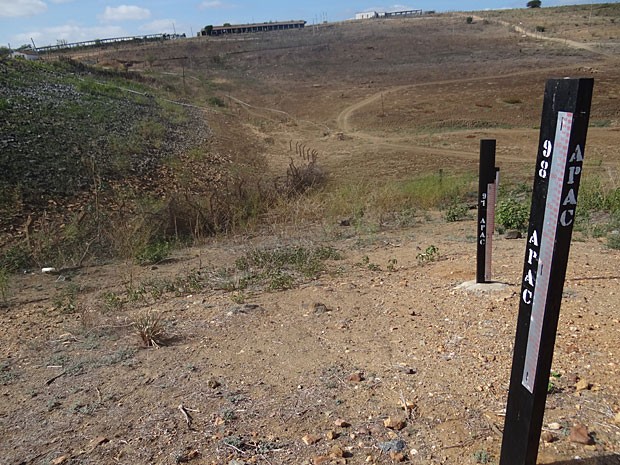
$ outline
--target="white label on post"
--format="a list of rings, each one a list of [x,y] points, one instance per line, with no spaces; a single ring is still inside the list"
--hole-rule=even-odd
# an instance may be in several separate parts
[[[546,140],[543,146],[543,160],[538,168],[537,175],[543,178],[549,177],[542,235],[540,239],[540,249],[532,301],[532,305],[522,384],[529,392],[533,393],[538,362],[549,282],[552,261],[554,251],[557,227],[562,203],[562,195],[571,130],[573,118],[573,113],[559,112],[556,129],[555,140],[555,146],[551,149],[551,142]],[[530,270],[524,279],[531,281],[532,277]]]

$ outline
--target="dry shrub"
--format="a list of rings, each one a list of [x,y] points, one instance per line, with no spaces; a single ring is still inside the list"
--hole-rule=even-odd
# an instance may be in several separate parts
[[[327,179],[325,172],[317,165],[317,153],[312,153],[303,158],[303,162],[298,166],[291,157],[287,170],[286,177],[277,179],[275,183],[276,191],[281,195],[288,198],[303,194],[310,190],[323,186]]]
[[[140,314],[133,323],[136,333],[140,337],[142,344],[146,347],[155,347],[157,348],[165,344],[167,338],[164,323],[162,320],[162,314],[149,310]]]

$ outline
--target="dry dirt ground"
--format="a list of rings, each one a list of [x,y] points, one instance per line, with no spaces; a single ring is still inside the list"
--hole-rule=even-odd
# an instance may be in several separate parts
[[[367,231],[331,223],[279,226],[260,235],[212,240],[203,246],[176,252],[172,260],[150,268],[121,262],[49,274],[34,273],[12,277],[10,307],[1,310],[0,462],[10,464],[225,464],[384,463],[455,464],[498,463],[515,329],[525,240],[495,239],[494,279],[506,286],[497,291],[468,292],[455,287],[475,277],[475,220],[447,223],[439,213],[420,213],[410,228]],[[289,162],[291,143],[302,142],[318,151],[333,184],[403,178],[438,170],[475,173],[479,138],[496,138],[503,178],[512,182],[532,179],[544,80],[559,75],[594,76],[595,91],[585,168],[616,183],[620,158],[618,27],[607,21],[605,43],[592,47],[592,37],[578,36],[592,48],[532,37],[494,20],[466,24],[463,16],[452,16],[330,25],[298,34],[216,41],[197,39],[153,49],[120,51],[89,58],[102,61],[134,61],[134,68],[179,77],[174,56],[192,56],[186,70],[188,86],[210,84],[228,103],[226,118],[234,119],[268,156],[274,173]],[[620,461],[620,253],[596,239],[576,233],[570,257],[545,418],[546,441],[540,444],[539,464],[617,465]],[[139,303],[118,306],[112,295],[127,293],[143,284],[206,273],[231,264],[248,250],[287,245],[330,245],[342,253],[319,277],[288,291],[235,293],[217,290],[148,296]],[[130,322],[148,310],[161,314],[169,341],[160,348],[142,348]],[[592,445],[576,444],[569,435],[575,424],[586,425]],[[432,245],[439,250],[430,261],[419,258]]]

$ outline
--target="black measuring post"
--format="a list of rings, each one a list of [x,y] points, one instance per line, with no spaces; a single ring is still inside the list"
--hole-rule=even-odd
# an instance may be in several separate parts
[[[478,209],[477,254],[476,283],[482,283],[487,282],[488,271],[487,268],[487,252],[489,251],[490,239],[492,232],[489,228],[489,223],[488,212],[490,208],[492,212],[495,205],[490,205],[489,200],[489,186],[495,182],[496,176],[495,160],[496,146],[496,140],[492,139],[482,139],[480,143],[479,187]]]
[[[538,152],[525,257],[511,376],[500,460],[500,465],[535,465],[537,457],[562,296],[582,169],[593,87],[593,79],[554,79],[547,82],[545,90]]]

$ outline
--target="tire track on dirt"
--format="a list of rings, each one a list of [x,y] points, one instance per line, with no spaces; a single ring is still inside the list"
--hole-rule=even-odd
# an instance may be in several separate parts
[[[488,80],[511,78],[530,75],[535,73],[554,72],[567,69],[574,69],[576,65],[571,66],[539,68],[534,70],[520,71],[511,73],[479,76],[467,78],[432,81],[397,86],[385,89],[369,96],[346,108],[339,113],[336,119],[338,129],[343,132],[349,132],[354,131],[350,123],[351,116],[356,112],[380,99],[382,94],[384,95],[404,90],[409,90],[433,86],[470,83]],[[360,132],[355,131],[355,136],[360,136]]]
[[[588,51],[592,53],[613,59],[617,58],[616,55],[599,49],[590,44],[585,43],[563,38],[544,36],[539,33],[533,33],[520,26],[518,26],[502,20],[495,20],[497,23],[507,27],[512,28],[517,32],[529,37],[539,40],[554,42],[566,45],[570,47]],[[478,20],[485,20],[481,17],[474,17]]]
[[[576,65],[566,65],[568,66],[540,68],[534,70],[518,71],[511,73],[488,75],[457,79],[450,79],[395,86],[379,91],[343,109],[337,116],[336,123],[338,130],[362,142],[373,142],[379,147],[402,149],[415,152],[422,155],[445,156],[469,160],[479,160],[479,153],[462,150],[408,145],[392,141],[389,136],[374,136],[365,131],[356,129],[352,125],[350,120],[355,113],[376,102],[386,95],[401,91],[419,89],[427,87],[442,85],[463,84],[491,80],[498,80],[548,72],[557,72],[565,70],[573,70]],[[528,163],[532,162],[526,157],[505,157],[498,153],[497,158],[509,163]],[[600,51],[594,52],[610,59],[605,61],[616,61],[616,57],[611,57],[607,54]],[[481,131],[478,129],[458,131],[463,134]],[[591,51],[590,46],[578,47]],[[582,45],[576,42],[577,45]]]

